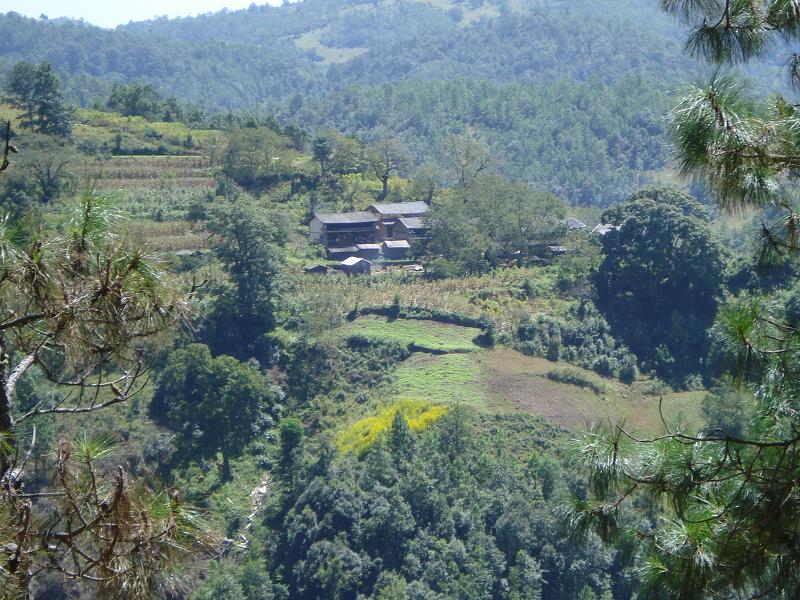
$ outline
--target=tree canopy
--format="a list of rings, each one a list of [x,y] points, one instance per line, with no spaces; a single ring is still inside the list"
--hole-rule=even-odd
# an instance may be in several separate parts
[[[702,213],[702,208],[690,198],[684,197],[681,204],[651,200],[652,194],[635,195],[630,201],[610,211],[619,228],[609,231],[603,238],[603,259],[596,277],[598,305],[615,331],[646,364],[663,378],[677,382],[690,373],[695,372],[707,353],[709,340],[707,331],[714,322],[723,280],[723,264],[720,247],[708,228],[707,222],[692,215]]]
[[[283,263],[283,255],[280,249],[286,238],[286,229],[278,225],[273,214],[263,210],[255,200],[247,194],[234,192],[234,197],[222,201],[211,211],[204,227],[211,234],[214,251],[228,276],[227,281],[214,282],[216,294],[209,311],[201,327],[201,337],[218,354],[228,354],[244,360],[254,356],[263,359],[264,348],[259,345],[265,336],[275,325],[274,310],[275,300],[273,296],[274,280]]]
[[[246,443],[255,437],[264,425],[262,421],[275,398],[267,379],[251,366],[241,363],[229,356],[212,357],[208,347],[202,344],[192,344],[171,354],[159,377],[150,408],[152,416],[180,435],[180,449],[186,454],[212,456],[219,451],[223,458],[223,474],[230,477],[229,458],[242,450]]]

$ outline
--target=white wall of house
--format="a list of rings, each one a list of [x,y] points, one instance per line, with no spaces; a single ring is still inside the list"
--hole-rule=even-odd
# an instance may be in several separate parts
[[[320,220],[316,216],[311,219],[309,226],[309,238],[311,243],[323,243],[323,226]]]

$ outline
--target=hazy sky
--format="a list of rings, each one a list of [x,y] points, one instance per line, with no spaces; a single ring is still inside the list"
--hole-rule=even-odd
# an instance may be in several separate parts
[[[281,4],[281,0],[230,0],[22,0],[0,0],[0,12],[14,11],[27,16],[38,17],[43,14],[51,18],[65,16],[75,18],[82,18],[90,23],[104,27],[112,27],[132,21],[144,20],[165,14],[171,17],[193,15],[225,9],[242,9],[253,3],[261,5],[267,3],[275,5]]]

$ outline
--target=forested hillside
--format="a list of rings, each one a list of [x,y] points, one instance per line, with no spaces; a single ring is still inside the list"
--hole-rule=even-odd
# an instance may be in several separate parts
[[[297,3],[100,29],[78,21],[0,17],[0,600],[605,600],[800,597],[800,414],[797,360],[800,343],[800,213],[797,207],[800,112],[786,85],[774,82],[787,42],[800,40],[800,0],[664,2],[629,0],[306,0]],[[752,87],[717,65],[748,61]],[[800,54],[792,55],[788,79],[798,80]],[[696,25],[687,38],[671,20]]]
[[[78,22],[31,20],[10,13],[0,18],[0,59],[7,65],[16,60],[50,61],[64,81],[68,98],[85,107],[109,92],[113,82],[149,82],[165,95],[198,105],[208,112],[248,109],[317,131],[330,128],[368,140],[396,136],[413,149],[415,160],[440,166],[446,135],[469,132],[489,144],[502,170],[578,203],[604,205],[619,199],[667,163],[662,118],[671,91],[696,69],[681,53],[677,26],[652,4],[637,2],[540,1],[533,4],[509,1],[369,2],[309,0],[276,8],[265,6],[192,18],[135,23],[109,31]]]

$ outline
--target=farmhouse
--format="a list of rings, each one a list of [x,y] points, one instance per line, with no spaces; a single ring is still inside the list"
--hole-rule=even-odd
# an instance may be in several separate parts
[[[336,247],[351,246],[360,243],[375,243],[383,240],[376,239],[380,231],[380,217],[372,212],[365,211],[361,212],[339,213],[332,214],[316,213],[309,223],[309,239],[313,243]]]
[[[386,240],[397,239],[396,229],[400,220],[404,218],[421,218],[428,212],[429,208],[425,202],[419,201],[414,202],[406,202],[374,204],[370,205],[367,210],[377,215],[380,219],[381,239]]]
[[[351,257],[375,260],[380,258],[381,254],[391,259],[401,259],[406,257],[410,248],[409,241],[424,234],[427,228],[423,219],[429,208],[424,201],[413,202],[381,203],[370,205],[366,211],[343,213],[316,213],[309,223],[309,238],[311,243],[324,245],[329,259],[340,260]],[[385,242],[403,242],[401,245],[385,244]]]

